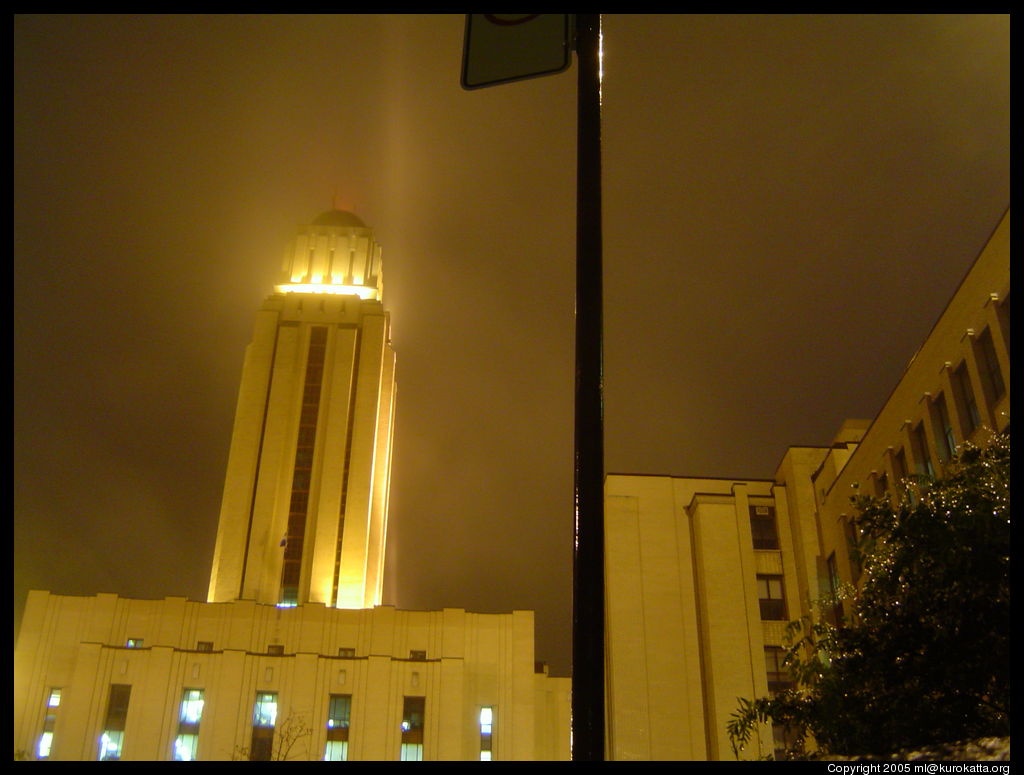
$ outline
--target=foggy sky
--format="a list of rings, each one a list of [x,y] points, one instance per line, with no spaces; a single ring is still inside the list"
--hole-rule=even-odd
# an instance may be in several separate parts
[[[14,597],[16,622],[27,591],[205,599],[241,365],[256,310],[277,279],[283,250],[297,228],[336,202],[370,224],[383,247],[385,307],[391,312],[398,385],[385,601],[406,609],[537,610],[538,655],[564,676],[570,664],[575,148],[575,66],[566,73],[472,92],[459,89],[463,16],[19,16],[14,18]],[[606,16],[604,20],[603,108],[606,468],[608,472],[770,478],[788,445],[828,445],[844,418],[875,415],[1009,204],[1009,16]]]

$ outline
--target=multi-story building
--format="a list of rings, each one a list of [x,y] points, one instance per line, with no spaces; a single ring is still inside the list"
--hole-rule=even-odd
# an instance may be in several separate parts
[[[243,367],[207,603],[177,598],[133,600],[107,594],[81,598],[30,592],[15,653],[14,746],[26,758],[62,760],[316,760],[555,760],[569,757],[569,679],[552,677],[534,661],[533,613],[477,614],[454,608],[431,612],[401,611],[381,604],[395,389],[388,314],[382,307],[381,253],[370,230],[353,214],[331,210],[301,230],[286,255],[282,282],[261,307]]]
[[[781,664],[786,623],[808,613],[811,601],[858,577],[849,553],[851,494],[883,495],[911,473],[936,474],[964,440],[980,443],[992,432],[1008,432],[1010,381],[1009,216],[1007,212],[874,421],[846,421],[830,447],[790,447],[771,480],[708,479],[612,474],[606,480],[607,751],[610,759],[717,760],[734,758],[725,727],[740,698],[763,697],[786,686],[789,677]],[[746,755],[769,754],[782,740],[782,730],[761,728]]]

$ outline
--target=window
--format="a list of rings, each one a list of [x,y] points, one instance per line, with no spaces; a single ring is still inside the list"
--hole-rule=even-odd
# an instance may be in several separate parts
[[[786,607],[783,595],[783,580],[781,575],[757,575],[757,582],[761,620],[786,620]]]
[[[61,688],[52,688],[47,696],[46,711],[42,732],[37,745],[36,758],[42,760],[48,759],[50,755],[56,718],[56,709],[59,707],[61,699]]]
[[[955,454],[956,448],[955,436],[944,396],[940,393],[931,404],[932,421],[935,432],[938,455],[941,462],[946,462]]]
[[[180,707],[178,733],[175,739],[172,758],[175,761],[194,761],[196,758],[199,730],[204,704],[204,695],[203,690],[185,688]]]
[[[780,692],[793,688],[794,683],[790,674],[784,663],[786,653],[785,649],[775,646],[769,646],[764,648],[766,671],[769,694],[773,697]]]
[[[268,646],[268,655],[284,655],[284,646],[281,644],[272,644]]]
[[[840,580],[835,552],[832,552],[826,560],[829,589],[829,593],[831,597],[830,617],[833,625],[839,625],[844,616],[842,603],[837,598],[840,585]]]
[[[197,644],[197,651],[204,652],[212,652],[213,648],[213,642],[203,641],[199,641]]]
[[[893,455],[892,464],[893,462],[893,473],[898,485],[907,477],[908,471],[906,461],[906,456],[904,451],[901,447],[898,452]]]
[[[299,432],[293,467],[291,498],[286,535],[283,542],[284,552],[280,589],[279,607],[297,607],[299,600],[299,588],[308,505],[308,495],[311,478],[326,348],[327,328],[322,326],[315,326],[310,329],[310,339],[305,374]]]
[[[876,497],[881,498],[887,494],[888,490],[888,478],[886,473],[884,472],[875,477],[875,491]]]
[[[331,695],[329,699],[327,726],[327,740],[324,761],[347,761],[350,718],[351,712],[351,695]]]
[[[428,653],[424,650],[410,650],[410,660],[421,661],[425,661],[427,657],[426,654]]]
[[[847,517],[843,515],[842,519],[844,534],[847,542],[848,552],[854,582],[858,581],[863,570],[861,559],[859,534],[856,525]]]
[[[928,450],[928,445],[923,421],[919,422],[911,431],[911,439],[914,459],[917,473],[923,475],[930,477],[934,477],[935,473]]]
[[[122,752],[125,725],[131,690],[131,686],[115,684],[110,687],[106,719],[100,739],[99,761],[120,760]]]
[[[338,651],[338,656],[344,658],[355,658],[355,648],[347,647],[340,647]]]
[[[750,521],[754,550],[779,550],[779,543],[774,508],[769,506],[755,506],[749,506]]]
[[[277,693],[259,692],[256,696],[253,715],[253,726],[250,750],[249,761],[269,761],[272,757],[274,733],[275,729],[277,712]]]
[[[784,662],[786,653],[785,649],[775,646],[764,647],[765,664],[769,694],[772,698],[781,692],[794,688],[794,682]],[[777,753],[785,749],[792,741],[793,736],[785,725],[773,723],[772,728],[774,749]]]
[[[425,702],[425,697],[404,697],[403,717],[401,728],[402,733],[400,755],[400,761],[423,761],[423,733]]]
[[[480,709],[479,717],[480,735],[480,761],[491,761],[493,756],[493,735],[494,709],[490,706],[485,706]]]
[[[968,438],[981,423],[966,363],[961,363],[952,375],[952,381],[955,401],[960,419],[964,438]]]
[[[144,640],[140,638],[128,638],[126,645],[127,648],[142,648],[144,644]]]
[[[989,403],[993,404],[1005,395],[1005,386],[990,330],[987,328],[975,339],[974,348],[980,371],[983,388]]]

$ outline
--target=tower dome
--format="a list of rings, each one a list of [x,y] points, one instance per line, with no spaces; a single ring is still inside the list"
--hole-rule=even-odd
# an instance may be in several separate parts
[[[373,238],[372,230],[357,216],[350,212],[333,208],[320,214],[309,224],[300,228],[295,240],[286,251],[283,267],[283,282],[274,288],[279,293],[322,293],[344,295],[357,295],[364,299],[381,300],[381,270],[380,247]]]
[[[313,220],[312,225],[316,226],[320,226],[360,228],[366,228],[365,223],[357,216],[350,212],[336,209],[332,209],[322,213]]]

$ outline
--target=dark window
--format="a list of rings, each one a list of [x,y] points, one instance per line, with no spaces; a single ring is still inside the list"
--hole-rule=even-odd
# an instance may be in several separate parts
[[[345,658],[355,658],[355,648],[349,647],[340,647],[338,651],[338,656]]]
[[[761,550],[779,550],[779,542],[774,508],[770,506],[762,506],[754,505],[749,507],[750,522],[754,549]]]
[[[901,447],[900,450],[893,455],[893,473],[898,485],[901,484],[908,474],[905,452]]]
[[[944,395],[940,393],[931,403],[932,418],[937,444],[937,448],[940,461],[944,462],[948,460],[955,454],[956,446],[955,436]]]
[[[272,644],[268,646],[267,654],[272,655],[284,655],[284,646],[281,644]]]
[[[204,652],[212,652],[213,648],[213,642],[203,641],[198,641],[197,646],[197,651]]]
[[[846,538],[851,567],[854,577],[854,583],[858,580],[863,570],[861,560],[858,531],[852,520],[844,516],[842,519],[844,532]]]
[[[934,477],[935,472],[930,458],[924,423],[920,422],[911,430],[911,439],[916,468],[918,474]]]
[[[782,648],[775,646],[769,646],[764,649],[767,678],[769,694],[773,697],[780,692],[793,688],[794,683],[790,674],[784,663],[786,651]]]
[[[981,374],[982,385],[989,403],[993,404],[1005,395],[1005,386],[990,330],[986,328],[976,339],[974,343],[975,352]]]
[[[757,583],[761,620],[786,620],[786,608],[783,589],[783,577],[778,575],[757,575]]]
[[[841,623],[844,615],[842,603],[836,598],[840,585],[840,580],[835,552],[832,552],[827,559],[827,568],[829,588],[829,592],[832,598],[831,606],[829,612],[832,624],[837,625]]]
[[[954,392],[954,397],[961,423],[963,433],[965,438],[969,437],[980,424],[980,417],[976,403],[966,363],[962,363],[952,374],[952,381]]]
[[[886,473],[883,472],[875,477],[875,491],[876,497],[881,498],[887,494],[888,490],[888,478]]]
[[[294,606],[298,604],[299,594],[298,590],[301,570],[308,505],[308,494],[312,473],[311,469],[316,439],[316,426],[319,410],[326,345],[327,329],[321,325],[310,328],[310,340],[303,389],[303,403],[300,415],[299,430],[293,469],[290,510],[287,525],[287,531],[283,544],[285,549],[282,566],[280,601],[281,606]]]
[[[410,660],[422,661],[426,660],[427,656],[427,652],[424,650],[410,650]]]

